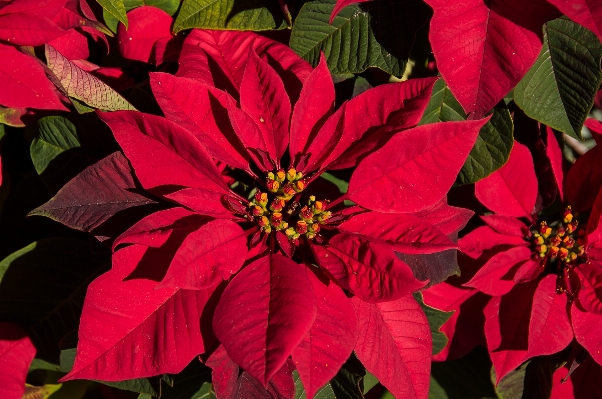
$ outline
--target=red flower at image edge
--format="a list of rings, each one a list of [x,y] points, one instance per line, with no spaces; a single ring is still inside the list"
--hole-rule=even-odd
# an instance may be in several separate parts
[[[81,378],[112,381],[180,372],[194,357],[203,354],[212,370],[216,393],[225,397],[243,383],[290,397],[294,394],[291,371],[296,368],[309,398],[334,376],[352,352],[398,398],[427,398],[432,347],[429,325],[421,308],[411,294],[427,284],[415,278],[410,267],[395,253],[426,254],[457,248],[452,238],[465,224],[473,212],[447,205],[446,196],[486,120],[417,125],[428,102],[435,79],[418,79],[373,88],[334,109],[334,86],[323,56],[315,70],[284,45],[252,33],[193,31],[184,42],[178,75],[151,73],[151,88],[166,118],[132,111],[98,114],[112,130],[143,189],[171,207],[145,216],[114,241],[113,269],[96,279],[88,288],[79,331],[79,340],[74,367],[64,380]],[[344,195],[319,176],[325,171],[356,167]],[[121,153],[114,153],[103,165],[123,164]],[[53,200],[68,193],[69,183]]]
[[[479,337],[483,334],[495,369],[498,382],[507,374],[524,362],[536,356],[552,354],[563,351],[574,339],[587,350],[595,362],[602,364],[600,352],[602,324],[602,247],[600,219],[602,204],[599,144],[577,160],[566,175],[562,174],[560,149],[550,129],[547,130],[547,151],[557,183],[565,189],[560,195],[568,205],[553,217],[537,220],[535,213],[538,187],[532,154],[527,147],[516,141],[507,165],[475,185],[475,193],[480,202],[495,213],[480,217],[485,225],[477,228],[462,238],[459,243],[465,262],[460,262],[464,272],[478,267],[470,280],[464,284],[465,288],[444,284],[431,288],[425,295],[425,301],[431,306],[462,310],[463,314],[455,314],[454,324],[441,329],[450,335],[460,334],[457,347],[437,359],[442,360],[446,355],[461,356],[480,343]],[[602,123],[589,118],[586,122],[598,144],[602,133]],[[600,375],[600,366],[588,360],[584,368]],[[468,327],[467,318],[473,319],[471,337],[470,345],[463,333]],[[450,301],[454,302],[452,307],[440,305]],[[559,370],[558,375],[566,376],[568,372]],[[556,383],[554,391],[561,389]]]

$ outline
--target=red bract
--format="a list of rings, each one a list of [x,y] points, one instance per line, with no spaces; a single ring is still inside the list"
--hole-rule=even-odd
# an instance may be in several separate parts
[[[0,393],[4,399],[21,399],[25,391],[25,382],[29,366],[35,355],[36,351],[33,345],[23,329],[16,325],[4,322],[0,324]]]
[[[497,0],[492,1],[474,0],[458,2],[450,2],[446,0],[426,0],[434,11],[430,27],[429,36],[438,68],[449,87],[466,112],[474,118],[481,118],[516,85],[534,63],[542,47],[541,37],[543,24],[559,15],[555,7],[542,0],[517,1]]]
[[[599,221],[602,197],[599,193],[592,201],[582,197],[590,191],[600,193],[600,182],[596,177],[600,166],[597,148],[579,159],[565,177],[565,198],[575,200],[581,212],[591,208],[589,220],[580,223],[570,205],[559,215],[558,220],[537,221],[534,209],[537,195],[537,180],[530,151],[523,144],[515,143],[508,163],[498,171],[477,183],[475,191],[477,198],[496,214],[481,217],[485,225],[476,229],[460,240],[460,249],[483,266],[464,284],[492,297],[484,308],[485,320],[484,326],[487,345],[496,371],[497,381],[525,361],[535,356],[553,354],[567,347],[574,338],[587,349],[598,363],[602,363],[599,349],[602,344],[602,304],[601,299],[602,263]],[[548,134],[548,147],[557,145],[553,135]],[[561,168],[553,168],[558,181],[562,181]],[[600,127],[594,122],[588,121],[594,132]],[[553,149],[547,154],[560,156],[559,152]],[[559,163],[552,158],[551,165]]]
[[[411,294],[428,282],[416,280],[410,267],[396,253],[427,254],[457,247],[450,238],[465,224],[472,212],[448,206],[444,199],[486,120],[440,123],[417,127],[436,79],[420,79],[380,86],[348,101],[335,111],[333,83],[323,58],[314,70],[286,47],[251,33],[195,31],[185,40],[179,78],[165,73],[151,73],[151,86],[166,118],[132,111],[98,114],[113,132],[143,189],[169,208],[145,216],[114,241],[113,269],[90,285],[82,315],[76,361],[66,380],[77,378],[113,380],[178,372],[199,353],[209,355],[217,390],[224,392],[274,391],[292,398],[291,371],[295,366],[310,398],[337,373],[352,351],[398,397],[426,398],[428,394],[431,342],[427,319]],[[356,166],[347,194],[329,194],[320,175],[325,170]],[[73,187],[63,189],[52,201],[57,207],[72,200]],[[80,221],[45,207],[55,218],[80,228]],[[103,171],[112,164],[103,160],[103,168],[94,169],[109,178],[119,173]],[[237,181],[229,186],[222,174],[224,170]],[[230,165],[220,172],[215,163]],[[82,182],[87,178],[81,173],[74,181]],[[358,205],[345,206],[347,198]],[[89,211],[85,219],[96,220]]]

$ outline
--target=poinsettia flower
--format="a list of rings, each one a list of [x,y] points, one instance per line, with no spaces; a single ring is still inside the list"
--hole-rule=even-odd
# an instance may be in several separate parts
[[[25,392],[25,383],[29,366],[35,355],[36,350],[31,341],[24,330],[17,325],[11,323],[3,322],[0,325],[0,393],[2,398],[11,399],[21,399]]]
[[[417,125],[426,106],[435,79],[419,79],[372,88],[334,110],[334,85],[323,57],[314,70],[287,47],[252,33],[194,31],[185,41],[179,77],[163,73],[151,74],[151,88],[166,117],[128,111],[98,114],[112,130],[143,189],[169,207],[143,218],[114,240],[113,269],[90,284],[83,311],[75,364],[65,379],[85,378],[111,381],[179,371],[198,354],[207,353],[218,390],[263,388],[290,392],[290,367],[296,368],[310,398],[336,374],[353,350],[366,367],[397,397],[427,398],[430,372],[431,341],[427,318],[411,294],[425,285],[395,253],[428,254],[457,247],[450,237],[462,228],[473,212],[446,205],[446,196],[486,120]],[[325,197],[329,192],[320,176],[324,171],[355,167],[346,193]],[[229,187],[216,163],[228,165],[237,181]],[[194,71],[187,54],[197,62]],[[70,195],[65,189],[56,195]],[[229,68],[213,68],[221,63]]]
[[[574,338],[587,349],[599,364],[602,360],[597,350],[602,341],[595,331],[600,327],[602,306],[599,292],[602,279],[602,263],[599,221],[602,197],[598,194],[602,183],[597,177],[599,167],[597,149],[579,159],[564,178],[565,185],[564,198],[574,200],[577,206],[573,208],[568,204],[556,219],[539,221],[534,213],[538,192],[533,160],[528,147],[516,142],[507,164],[498,171],[475,185],[475,194],[480,202],[495,213],[480,217],[484,224],[462,238],[459,242],[461,250],[469,257],[482,260],[482,266],[465,285],[491,297],[483,310],[485,316],[484,331],[498,381],[526,360],[536,356],[556,353],[567,347]],[[588,120],[588,125],[594,131],[602,132],[599,121]],[[575,211],[583,211],[591,209],[589,220],[580,219]],[[548,135],[548,146],[558,146],[553,135]],[[590,202],[591,190],[597,194]],[[559,155],[559,149],[551,152]]]

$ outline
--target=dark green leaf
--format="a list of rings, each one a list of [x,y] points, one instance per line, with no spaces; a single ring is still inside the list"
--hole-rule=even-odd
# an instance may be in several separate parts
[[[76,111],[80,114],[90,113],[95,111],[95,108],[91,107],[90,107],[83,102],[74,97],[70,97],[70,100],[74,107]]]
[[[488,176],[506,163],[513,145],[513,124],[511,116],[505,102],[501,101],[493,110],[493,114],[490,120],[481,129],[475,145],[471,151],[456,180],[456,184],[469,184],[474,183]],[[434,85],[430,101],[421,120],[420,125],[437,122],[456,121],[466,120],[466,115],[463,109],[451,92],[443,79],[439,79]]]
[[[0,319],[19,323],[28,329],[37,349],[38,358],[58,364],[59,341],[69,331],[77,329],[85,292],[88,284],[101,273],[108,269],[110,254],[92,254],[89,242],[64,238],[47,238],[31,244],[0,261]]]
[[[515,102],[528,116],[575,138],[581,139],[581,128],[593,104],[594,98],[602,79],[602,73],[600,69],[600,59],[602,55],[602,44],[592,32],[578,24],[564,18],[560,18],[546,23],[543,29],[544,34],[543,47],[538,58],[533,66],[515,88],[514,93]]]
[[[435,355],[442,351],[448,343],[448,338],[440,329],[445,322],[453,315],[453,311],[446,312],[429,306],[424,303],[422,293],[415,293],[414,297],[422,308],[428,320],[432,336],[432,344],[433,342],[432,354]]]
[[[305,3],[295,21],[291,35],[290,46],[302,57],[316,67],[320,56],[320,51],[324,51],[330,69],[334,74],[359,73],[371,67],[375,67],[399,77],[403,75],[410,52],[415,39],[416,32],[425,22],[429,12],[424,3],[416,0],[384,0],[345,7],[330,25],[329,20],[336,0],[320,0]]]
[[[503,378],[495,389],[500,399],[513,399],[517,398],[528,399],[546,399],[550,397],[552,388],[552,377],[556,368],[552,358],[548,357],[537,357],[526,362]],[[495,382],[495,371],[491,367],[491,381]]]
[[[490,379],[491,362],[486,349],[482,347],[477,347],[470,353],[463,358],[451,361],[441,362],[433,362],[431,370],[431,386],[429,394],[429,399],[497,399],[493,384]]]
[[[96,0],[102,6],[104,11],[105,11],[124,24],[127,29],[128,21],[124,4],[124,0]]]
[[[360,361],[352,354],[333,379],[315,394],[314,399],[363,399],[362,380],[367,373]],[[299,376],[296,370],[292,373],[296,389],[295,394],[295,399],[306,399],[306,393]]]
[[[252,30],[257,31],[277,29],[285,29],[287,25],[277,0],[184,0],[175,21],[173,29],[174,33],[187,29],[194,28],[236,30]]]
[[[396,256],[410,267],[415,277],[420,280],[429,280],[428,287],[446,280],[449,277],[453,275],[460,275],[460,269],[457,260],[457,251],[453,249],[443,251],[430,254],[407,254],[396,252]],[[457,240],[457,235],[452,239]]]

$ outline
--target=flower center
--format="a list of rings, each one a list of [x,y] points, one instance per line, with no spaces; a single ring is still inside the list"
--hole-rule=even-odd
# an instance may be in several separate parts
[[[310,196],[306,204],[302,206],[296,198],[306,187],[307,182],[302,173],[290,168],[287,172],[282,169],[267,174],[266,185],[269,192],[256,191],[253,198],[249,203],[246,218],[257,224],[262,232],[269,234],[273,231],[283,231],[292,242],[297,244],[299,239],[303,236],[310,240],[314,239],[318,235],[322,225],[331,217],[331,212],[326,210],[327,205],[329,201],[317,201],[314,195]]]

